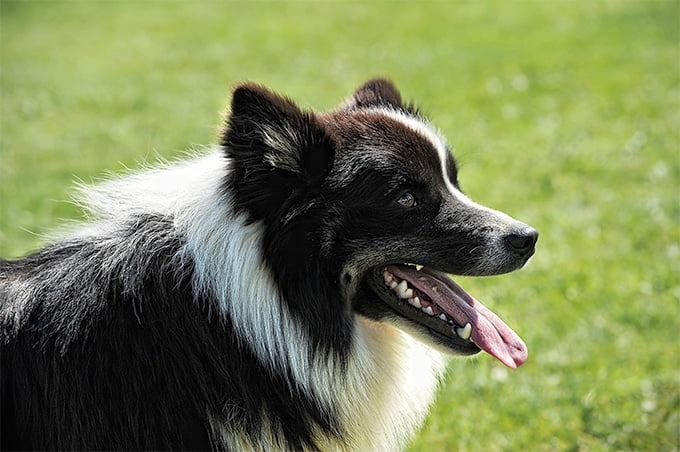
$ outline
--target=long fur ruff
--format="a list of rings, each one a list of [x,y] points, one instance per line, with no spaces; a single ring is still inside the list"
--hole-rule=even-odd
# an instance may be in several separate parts
[[[110,448],[109,438],[116,438],[115,448],[168,448],[200,445],[237,450],[315,449],[328,450],[398,450],[422,422],[444,364],[440,355],[392,326],[358,318],[353,325],[349,351],[318,353],[305,330],[285,306],[262,254],[262,226],[233,211],[231,196],[221,184],[231,164],[218,148],[204,155],[82,190],[82,205],[87,208],[93,221],[74,230],[68,237],[22,263],[25,271],[4,278],[14,278],[3,296],[15,302],[2,308],[3,338],[13,338],[13,347],[3,349],[3,367],[13,365],[13,374],[35,379],[29,390],[3,396],[3,403],[12,398],[17,423],[48,430],[58,418],[54,431],[22,432],[44,440],[33,444],[38,448]],[[37,343],[52,366],[22,358],[23,351]],[[40,331],[26,330],[36,316],[51,316],[41,322],[59,327]],[[79,403],[101,406],[101,412],[82,417]],[[209,419],[210,437],[206,443],[198,419]],[[27,403],[41,407],[38,419],[28,419]],[[140,391],[132,386],[143,381],[146,400],[131,400]],[[63,366],[80,369],[76,374],[57,371]],[[112,410],[120,414],[113,425],[106,412]],[[189,427],[195,431],[193,436],[180,435]],[[86,400],[73,399],[73,392],[80,392]],[[185,438],[197,438],[202,441],[184,444]],[[110,355],[124,365],[116,369]],[[112,319],[115,325],[102,325]]]

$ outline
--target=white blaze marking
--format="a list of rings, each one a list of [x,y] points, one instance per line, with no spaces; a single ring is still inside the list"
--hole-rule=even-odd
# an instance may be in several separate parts
[[[449,157],[449,151],[447,147],[446,142],[441,133],[430,124],[421,119],[406,114],[397,110],[386,108],[379,108],[376,112],[399,122],[405,125],[418,134],[429,141],[439,156],[440,168],[444,183],[451,195],[459,201],[473,208],[490,213],[497,217],[499,225],[501,223],[511,224],[516,221],[504,213],[479,204],[473,201],[454,186],[447,174],[447,161]]]

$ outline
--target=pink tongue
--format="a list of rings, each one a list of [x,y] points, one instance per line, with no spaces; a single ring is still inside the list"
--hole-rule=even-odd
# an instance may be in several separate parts
[[[472,327],[472,338],[478,347],[495,357],[510,368],[517,368],[526,361],[528,354],[527,347],[519,336],[495,314],[470,295],[452,280],[443,273],[425,267],[420,271],[404,266],[389,266],[388,270],[396,276],[407,280],[413,286],[429,298],[460,326],[470,323]]]

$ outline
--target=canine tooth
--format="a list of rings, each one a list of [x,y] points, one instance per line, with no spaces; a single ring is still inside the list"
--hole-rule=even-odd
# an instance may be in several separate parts
[[[442,313],[442,314],[439,315],[438,318],[444,321],[447,321],[447,319],[446,315]]]
[[[423,267],[422,265],[415,265],[417,271],[420,271]]]
[[[434,313],[431,307],[429,306],[425,308],[422,308],[421,311],[422,311],[428,315],[433,317]]]
[[[457,335],[463,339],[470,339],[471,335],[472,328],[470,323],[465,323],[467,324],[463,327],[457,327],[456,330]]]
[[[390,289],[394,290],[398,285],[398,283],[396,281],[392,280],[389,284]]]
[[[413,306],[420,309],[422,306],[418,297],[408,298],[408,303]]]

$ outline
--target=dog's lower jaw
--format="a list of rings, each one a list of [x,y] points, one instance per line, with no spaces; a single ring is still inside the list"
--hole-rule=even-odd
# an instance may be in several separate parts
[[[517,368],[525,362],[528,356],[526,344],[503,320],[464,290],[444,273],[428,267],[417,268],[407,265],[389,265],[371,268],[365,275],[363,296],[358,298],[354,308],[370,318],[393,324],[434,348],[458,355],[472,355],[484,350],[510,368]],[[373,303],[368,301],[371,296]]]
[[[390,324],[405,332],[419,341],[441,353],[452,356],[467,356],[476,354],[481,351],[474,343],[454,336],[449,336],[442,333],[424,323],[412,320],[413,315],[407,312],[413,309],[404,302],[404,306],[399,306],[399,302],[394,302],[385,300],[395,296],[382,284],[382,267],[377,267],[368,271],[362,280],[353,301],[353,309],[360,315],[374,321]],[[437,318],[427,318],[427,314],[422,313],[422,321],[432,325],[443,321]]]

